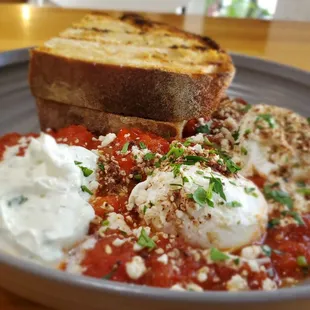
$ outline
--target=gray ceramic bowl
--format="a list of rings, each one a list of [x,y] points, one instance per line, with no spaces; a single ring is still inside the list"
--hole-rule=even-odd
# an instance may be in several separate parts
[[[115,309],[156,310],[165,309],[174,310],[193,309],[198,310],[202,309],[233,310],[242,308],[247,309],[283,310],[290,309],[310,309],[310,284],[304,283],[297,287],[270,292],[243,292],[239,293],[221,292],[180,292],[134,285],[130,285],[67,274],[59,271],[49,269],[12,257],[0,252],[0,285],[17,294],[45,305],[61,309]],[[233,54],[233,58],[238,71],[234,82],[229,91],[229,95],[240,97],[252,103],[262,102],[287,107],[306,116],[310,116],[310,73],[259,59]],[[27,82],[28,50],[17,50],[0,55],[0,135],[9,132],[16,131],[21,132],[38,131],[38,123],[33,99],[30,94]]]

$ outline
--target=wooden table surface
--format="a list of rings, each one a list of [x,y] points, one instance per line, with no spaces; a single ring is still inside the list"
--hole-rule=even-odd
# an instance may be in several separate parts
[[[228,50],[249,55],[257,56],[310,71],[310,23],[296,22],[250,20],[246,19],[239,20],[233,19],[210,18],[195,16],[182,16],[159,14],[148,14],[155,20],[169,23],[192,32],[207,35],[213,38]],[[37,45],[42,43],[82,17],[87,12],[83,10],[67,10],[56,8],[37,8],[26,5],[10,5],[0,4],[0,52]],[[0,308],[4,310],[17,310],[21,309],[36,310],[45,308],[22,299],[12,294],[0,289]]]
[[[148,14],[155,20],[167,22],[181,28],[197,33],[207,35],[213,38],[228,50],[232,51],[261,57],[307,70],[310,70],[310,23],[302,22],[268,21],[244,19],[232,19],[214,18],[194,16],[183,16],[160,14]],[[13,49],[32,46],[40,44],[83,16],[86,11],[82,10],[66,10],[58,8],[37,8],[26,5],[10,5],[0,4],[0,52]]]

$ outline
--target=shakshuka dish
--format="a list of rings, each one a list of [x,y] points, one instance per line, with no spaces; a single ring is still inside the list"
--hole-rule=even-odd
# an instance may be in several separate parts
[[[95,136],[84,127],[75,125],[55,131],[51,130],[37,134],[21,135],[13,132],[0,138],[0,239],[1,251],[70,273],[85,275],[101,279],[187,291],[225,290],[230,291],[263,290],[267,291],[295,285],[310,275],[310,129],[309,120],[286,109],[262,104],[251,106],[240,99],[226,99],[210,119],[195,119],[188,122],[184,131],[184,139],[170,140],[136,129],[123,129],[116,135]]]

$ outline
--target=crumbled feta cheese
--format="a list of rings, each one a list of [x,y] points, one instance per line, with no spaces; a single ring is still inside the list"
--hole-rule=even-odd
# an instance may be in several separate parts
[[[99,136],[98,140],[101,141],[101,146],[104,147],[108,145],[114,141],[116,137],[117,136],[113,133],[110,133],[104,136]]]
[[[158,254],[163,254],[164,252],[165,251],[161,248],[158,248],[154,251]]]
[[[138,163],[142,163],[144,159],[144,156],[148,153],[150,153],[150,150],[146,148],[147,149],[140,149],[136,146],[132,146],[131,153],[132,151],[132,153],[135,157],[136,162]]]
[[[170,288],[171,290],[180,291],[185,291],[185,290],[180,284],[176,284],[174,285]]]
[[[277,289],[277,285],[274,281],[269,278],[267,278],[263,281],[262,286],[263,290],[268,291],[275,290]]]
[[[112,249],[110,245],[106,245],[105,248],[106,255],[107,254],[109,255],[112,254]]]
[[[125,266],[126,271],[128,275],[131,279],[136,280],[140,278],[146,271],[146,267],[143,258],[139,256],[134,256],[131,261],[126,263]]]
[[[187,148],[190,150],[192,150],[198,153],[202,153],[203,152],[203,148],[202,148],[201,144],[197,144],[192,147]]]
[[[204,141],[204,137],[202,133],[199,133],[194,136],[189,137],[190,141],[194,142],[195,143],[203,143]]]
[[[260,270],[260,268],[258,264],[255,260],[250,260],[249,259],[248,264],[252,272],[259,272]]]
[[[150,227],[146,226],[145,227],[141,226],[138,228],[132,230],[134,231],[132,231],[134,235],[138,238],[140,237],[142,229],[144,228],[145,231],[148,236],[150,233]]]
[[[227,289],[230,291],[239,291],[248,290],[248,285],[246,280],[239,275],[234,275],[227,283]]]
[[[113,246],[118,247],[122,246],[127,240],[126,239],[122,239],[116,238],[112,243]]]
[[[133,247],[133,250],[137,252],[142,250],[144,248],[142,246],[137,243],[135,243]]]
[[[161,255],[160,257],[158,257],[157,261],[158,261],[166,265],[167,263],[168,265],[168,258],[167,254],[165,254]]]
[[[199,292],[203,292],[203,288],[202,288],[198,285],[194,283],[190,283],[186,285],[187,290]]]
[[[112,212],[108,214],[108,216],[109,228],[117,230],[118,229],[128,234],[131,234],[131,230],[124,220],[124,216],[120,214],[113,212]]]
[[[204,282],[208,279],[208,275],[209,269],[208,267],[202,267],[202,268],[198,270],[197,276],[197,280],[200,282]]]
[[[242,249],[241,254],[242,257],[248,259],[256,259],[261,253],[262,255],[262,250],[260,246],[254,245],[253,246],[249,246]]]

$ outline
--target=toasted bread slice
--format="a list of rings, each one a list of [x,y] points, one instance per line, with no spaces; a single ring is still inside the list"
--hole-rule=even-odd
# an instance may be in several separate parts
[[[104,14],[92,14],[87,16],[80,22],[63,32],[56,38],[51,39],[42,46],[34,49],[31,53],[31,58],[29,79],[32,92],[36,97],[66,104],[118,114],[162,121],[177,122],[197,117],[210,115],[216,108],[222,95],[232,80],[234,73],[234,68],[229,55],[225,52],[211,39],[188,33],[163,24],[147,20],[140,16],[132,14],[115,17]]]
[[[72,105],[63,104],[43,99],[36,98],[36,102],[38,111],[41,129],[46,130],[47,128],[58,129],[74,124],[75,125],[84,125],[92,132],[98,134],[106,134],[111,132],[118,133],[119,130],[125,127],[128,128],[138,128],[158,135],[167,138],[181,138],[186,121],[176,122],[171,122],[171,123],[133,117],[124,116],[95,110],[86,108],[83,108]]]

